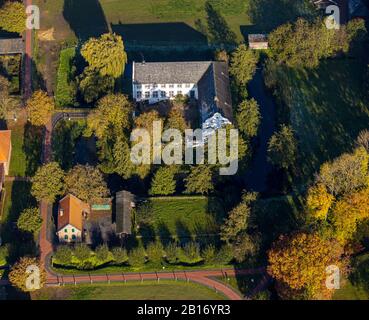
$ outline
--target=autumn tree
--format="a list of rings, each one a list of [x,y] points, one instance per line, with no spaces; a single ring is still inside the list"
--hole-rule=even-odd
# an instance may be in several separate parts
[[[308,210],[310,214],[314,219],[323,220],[327,219],[328,212],[334,200],[334,196],[328,193],[326,187],[322,184],[319,183],[309,188],[307,196],[307,202],[306,200]]]
[[[31,98],[27,102],[27,109],[29,117],[31,124],[37,126],[41,126],[46,125],[49,120],[54,109],[54,102],[52,98],[47,95],[47,93],[39,90],[34,92]]]
[[[220,232],[222,240],[228,243],[235,240],[236,236],[247,229],[251,211],[251,203],[256,200],[258,194],[254,193],[245,193],[240,204],[230,211],[227,218],[224,223],[221,227],[221,232]]]
[[[116,139],[114,144],[113,153],[113,158],[114,172],[126,179],[130,178],[134,172],[135,169],[130,157],[130,147],[129,142],[124,135],[119,135]]]
[[[44,165],[38,169],[35,175],[32,179],[32,183],[31,194],[39,201],[45,200],[49,203],[55,202],[56,197],[64,194],[65,188],[64,182],[65,178],[65,174],[57,162],[51,162]]]
[[[341,272],[345,271],[346,262],[342,257],[343,253],[343,249],[335,240],[326,240],[321,238],[315,234],[298,233],[290,236],[282,236],[274,243],[268,253],[268,273],[280,284],[287,286],[291,289],[291,293],[303,291],[308,299],[317,299],[328,296],[331,292],[327,289],[325,284],[326,278],[326,268],[331,265],[335,265],[340,268]],[[292,296],[285,298],[294,298]]]
[[[189,127],[184,118],[182,111],[177,108],[172,108],[168,115],[165,126],[168,129],[176,129],[184,133],[186,129],[190,128]]]
[[[249,99],[251,100],[246,100],[241,103],[238,107],[236,118],[239,130],[247,136],[249,137],[253,137],[257,135],[258,130],[261,120],[261,116],[258,104],[255,99]]]
[[[22,231],[29,232],[35,234],[37,234],[41,228],[42,223],[42,219],[38,208],[29,208],[22,211],[18,219],[17,224],[18,229]]]
[[[258,54],[254,51],[248,48],[243,43],[232,53],[231,57],[230,70],[229,68],[230,73],[235,79],[238,84],[244,86],[252,79],[256,71],[256,67],[259,59]]]
[[[9,280],[13,286],[20,290],[24,292],[34,291],[42,288],[45,283],[46,279],[46,273],[43,268],[39,262],[36,258],[27,257],[23,257],[13,265],[9,273]]]
[[[255,256],[258,252],[260,248],[260,237],[259,237],[255,235],[252,236],[245,232],[242,232],[236,236],[232,244],[233,256],[235,260],[239,263],[241,263],[247,259],[250,258],[255,257]]]
[[[83,46],[81,50],[82,55],[88,63],[91,68],[98,71],[102,76],[111,76],[115,78],[119,77],[124,73],[125,65],[127,62],[127,55],[124,50],[124,46],[123,41],[121,36],[114,34],[108,33],[100,36],[100,38],[92,38],[86,42]]]
[[[114,78],[108,75],[102,76],[99,72],[94,69],[90,67],[86,67],[82,74],[78,78],[78,88],[82,95],[84,100],[88,103],[93,102],[100,98],[104,94],[112,92],[114,88]]]
[[[369,174],[368,170],[369,160],[369,155],[363,147],[357,149],[352,153],[346,153],[331,162],[327,162],[322,165],[318,174],[317,181],[322,184],[327,188],[328,192],[335,196],[341,195],[347,193],[349,193],[358,189],[369,185]]]
[[[24,4],[22,2],[14,1],[7,1],[0,9],[0,28],[9,32],[13,32],[21,34],[25,30],[26,26],[26,21],[27,17]]]
[[[165,255],[164,247],[160,241],[154,241],[156,242],[152,242],[147,246],[146,251],[149,261],[153,262],[151,263],[159,264],[161,263]]]
[[[65,179],[66,187],[67,192],[72,194],[81,200],[90,204],[101,199],[109,196],[109,190],[102,174],[98,169],[88,165],[77,165],[68,172]]]
[[[10,82],[4,77],[0,75],[0,119],[6,119],[7,114],[11,111],[15,111],[18,106],[18,104],[14,98],[9,95]]]
[[[297,143],[291,128],[285,125],[282,125],[279,131],[273,134],[268,144],[268,156],[270,161],[276,166],[280,168],[287,169],[293,165],[295,161],[297,154]]]
[[[176,178],[175,180],[176,169],[172,166],[165,167],[164,165],[164,167],[160,167],[154,176],[151,183],[151,187],[149,191],[150,196],[151,195],[170,195],[174,193],[175,193],[176,189]]]
[[[202,194],[208,194],[214,189],[213,176],[212,170],[209,166],[205,165],[198,165],[191,167],[191,170],[189,174],[185,179],[186,191],[184,192],[191,194],[191,193]]]

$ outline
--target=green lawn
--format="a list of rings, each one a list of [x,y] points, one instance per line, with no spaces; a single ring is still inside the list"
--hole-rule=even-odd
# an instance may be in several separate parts
[[[32,176],[36,171],[41,162],[42,136],[42,127],[35,127],[28,124],[20,123],[16,123],[13,121],[7,125],[11,131],[12,129],[12,147],[11,160],[9,174],[11,176],[18,176],[22,177],[27,176]]]
[[[282,110],[284,116],[289,115],[289,120],[299,141],[299,157],[296,172],[303,182],[313,179],[313,175],[324,161],[330,160],[351,149],[360,130],[368,127],[369,119],[369,101],[364,96],[362,76],[366,66],[354,59],[335,59],[321,62],[319,68],[311,71],[301,70],[286,70],[278,73],[279,81],[282,86],[279,96],[288,107]]]
[[[40,291],[33,293],[31,297],[34,300],[225,300],[224,296],[215,292],[207,287],[192,283],[168,281],[161,281],[158,283],[155,281],[146,281],[142,283],[134,282],[120,283],[104,284],[84,285],[49,288],[45,288]]]
[[[216,278],[217,280],[222,282],[233,288],[237,291],[242,295],[248,295],[252,292],[253,288],[254,290],[260,282],[262,278],[263,277],[259,274],[255,274],[251,275],[244,275],[236,277],[234,276],[229,276],[226,278],[222,277],[218,277]]]
[[[57,40],[66,39],[72,39],[76,36],[84,38],[107,31],[110,24],[115,32],[123,31],[124,40],[161,40],[168,41],[168,35],[173,35],[176,41],[197,41],[205,34],[204,29],[209,19],[205,9],[206,0],[99,0],[39,0],[35,2],[40,6],[42,15],[41,20],[41,30],[55,28],[54,36]],[[208,0],[217,13],[209,15],[214,22],[216,31],[221,31],[228,28],[235,34],[238,41],[244,41],[244,35],[250,32],[267,32],[279,25],[298,16],[313,13],[308,0],[297,2],[293,0]],[[153,24],[172,22],[172,26],[163,24],[161,29],[155,29],[159,32],[153,32]],[[219,15],[225,18],[225,23],[219,19]]]
[[[219,233],[219,226],[223,219],[225,214],[220,201],[214,198],[198,197],[161,197],[159,198],[150,198],[148,203],[145,204],[145,208],[151,212],[151,218],[144,220],[147,222],[140,223],[140,234],[144,236],[158,236],[162,238],[167,238],[171,237],[180,238],[187,238],[199,236],[213,236]],[[136,217],[139,222],[142,215],[139,207]]]

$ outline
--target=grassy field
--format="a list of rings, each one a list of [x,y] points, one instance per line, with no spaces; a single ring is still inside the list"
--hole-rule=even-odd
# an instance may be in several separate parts
[[[299,155],[297,171],[297,175],[301,177],[303,182],[313,178],[313,174],[317,171],[323,162],[330,160],[351,149],[360,130],[367,128],[369,121],[369,101],[364,96],[362,76],[365,68],[359,61],[352,59],[336,59],[322,62],[318,69],[312,71],[300,70],[290,70],[279,73],[279,83],[283,84],[280,95],[287,108],[283,110],[284,116],[289,116],[289,121],[294,129],[299,142]]]
[[[225,214],[219,201],[213,198],[199,197],[162,197],[158,198],[150,198],[149,203],[145,204],[146,210],[151,212],[151,218],[143,224],[140,229],[140,234],[149,237],[158,236],[162,238],[167,238],[171,237],[180,238],[189,238],[199,236],[216,235],[219,231],[219,226],[222,221]],[[140,219],[141,214],[139,210],[135,218]]]
[[[9,174],[11,176],[18,176],[22,177],[27,176],[31,176],[34,174],[41,162],[42,134],[42,128],[36,127],[19,122],[9,121],[8,127],[12,132],[12,150],[10,167]]]
[[[41,30],[54,29],[54,38],[58,40],[65,39],[84,38],[106,32],[110,26],[117,32],[121,30],[125,40],[161,40],[168,41],[168,35],[173,35],[176,41],[197,41],[203,39],[206,34],[216,30],[210,30],[205,31],[209,18],[215,22],[215,28],[227,28],[236,35],[237,41],[243,41],[246,33],[259,31],[267,32],[286,21],[294,19],[299,15],[304,15],[312,12],[307,0],[297,2],[293,0],[207,0],[217,13],[208,15],[205,9],[206,0],[138,0],[134,1],[128,0],[81,0],[77,1],[67,0],[37,0],[42,12],[41,23]]]
[[[152,281],[146,281],[142,283],[132,282],[127,282],[126,284],[118,283],[95,285],[80,285],[76,287],[72,286],[59,287],[55,288],[45,288],[31,295],[31,300],[225,300],[223,296],[206,287],[192,283],[168,281],[160,281],[160,283]]]

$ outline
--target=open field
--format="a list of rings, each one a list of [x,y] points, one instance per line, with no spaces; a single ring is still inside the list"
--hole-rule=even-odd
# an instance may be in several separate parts
[[[140,229],[140,234],[146,237],[152,237],[157,236],[161,238],[185,238],[187,239],[198,236],[213,236],[219,233],[219,226],[222,221],[225,214],[220,202],[216,198],[196,197],[161,197],[159,198],[150,198],[148,203],[145,204],[145,210],[150,211],[152,219],[144,223]],[[136,218],[139,218],[141,214],[138,212]]]
[[[206,41],[206,36],[229,29],[236,37],[237,41],[243,41],[246,34],[250,32],[260,31],[267,32],[286,21],[295,19],[299,15],[311,14],[312,10],[307,1],[297,2],[293,0],[212,0],[208,1],[214,10],[209,15],[205,8],[206,0],[138,0],[134,1],[128,0],[81,0],[77,1],[67,0],[37,0],[42,12],[41,29],[46,30],[54,29],[53,37],[57,40],[79,38],[84,38],[100,34],[107,31],[110,27],[117,32],[121,31],[125,39],[131,41],[135,40],[160,41],[174,40],[179,42],[184,41]],[[206,29],[209,19],[214,21],[218,30]]]
[[[283,117],[287,117],[294,130],[299,143],[299,158],[297,162],[296,175],[302,178],[301,182],[307,182],[312,179],[314,174],[323,162],[333,159],[344,152],[350,151],[360,130],[367,128],[369,121],[369,102],[364,96],[362,76],[366,66],[354,59],[336,59],[321,62],[319,68],[311,71],[301,70],[285,70],[278,73],[279,81],[282,85],[281,94],[282,100],[286,107],[283,111]]]
[[[224,300],[223,296],[206,287],[192,283],[168,281],[160,281],[160,283],[153,281],[147,281],[143,283],[132,282],[122,283],[115,283],[108,285],[80,285],[76,287],[70,286],[51,288],[45,288],[38,292],[32,293],[31,300],[178,300]]]

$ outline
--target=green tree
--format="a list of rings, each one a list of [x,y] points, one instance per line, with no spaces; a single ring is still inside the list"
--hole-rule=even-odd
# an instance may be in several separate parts
[[[128,262],[128,255],[126,250],[122,248],[118,247],[114,248],[113,248],[112,252],[113,258],[114,260],[117,265],[122,265]]]
[[[129,264],[134,267],[139,267],[143,266],[146,262],[146,253],[144,248],[142,247],[138,247],[131,250],[128,255],[129,259]]]
[[[57,249],[53,257],[54,257],[57,262],[62,265],[67,266],[71,265],[72,261],[73,253],[72,249],[69,246],[65,245],[59,245]]]
[[[189,264],[194,264],[198,263],[203,260],[201,256],[200,248],[198,244],[194,242],[190,242],[185,245],[184,246],[182,251],[180,257],[181,262]]]
[[[114,171],[125,179],[129,179],[134,172],[134,166],[131,160],[130,155],[130,148],[129,143],[124,135],[119,135],[116,139],[114,146],[113,152],[114,162]]]
[[[13,32],[21,34],[25,30],[26,26],[26,21],[27,17],[23,3],[16,1],[7,1],[0,9],[0,28],[1,28],[9,32]]]
[[[112,128],[117,134],[121,134],[123,130],[129,128],[132,120],[132,116],[133,108],[131,104],[126,96],[122,94],[110,94],[100,99],[98,102],[97,108],[89,115],[87,121],[89,130],[95,133],[98,138],[104,137],[104,135],[113,133],[108,129]]]
[[[24,292],[34,291],[42,288],[45,283],[46,279],[46,273],[36,258],[26,257],[21,257],[19,261],[18,261],[12,266],[8,276],[11,284],[18,289]],[[33,285],[29,286],[30,282],[28,280],[30,274],[26,270],[31,266],[38,267],[39,271],[39,282]]]
[[[229,68],[230,73],[236,80],[237,84],[244,86],[252,79],[256,71],[256,69],[259,58],[258,54],[254,51],[248,48],[243,43],[232,53],[231,57],[230,70]]]
[[[27,109],[30,121],[32,125],[39,126],[43,126],[47,124],[51,119],[51,114],[55,107],[53,99],[49,97],[47,93],[40,90],[35,92],[27,102]]]
[[[19,230],[29,232],[35,234],[37,234],[41,228],[42,223],[42,219],[40,215],[39,210],[38,208],[29,208],[24,210],[23,210],[19,217],[17,222],[17,226]]]
[[[88,165],[85,166],[81,165],[77,165],[68,172],[65,179],[66,187],[67,192],[72,194],[81,200],[90,204],[101,199],[109,196],[109,190],[102,174],[98,169]]]
[[[95,253],[97,259],[102,262],[106,262],[109,258],[110,253],[109,249],[107,245],[101,245],[96,248]]]
[[[9,246],[7,245],[2,245],[4,246],[0,246],[0,267],[5,266],[7,263],[8,258],[9,254]]]
[[[108,75],[102,76],[99,72],[94,69],[90,67],[86,67],[83,72],[78,79],[78,87],[84,99],[87,103],[91,103],[102,97],[105,93],[110,93],[113,91],[115,82],[113,77]]]
[[[7,114],[11,111],[15,111],[18,107],[18,103],[17,102],[14,98],[9,95],[10,82],[4,77],[0,75],[0,119],[6,119]]]
[[[165,256],[165,253],[163,245],[158,241],[154,241],[156,242],[152,242],[147,246],[146,251],[149,261],[150,261],[155,264],[160,264]]]
[[[189,127],[187,124],[185,119],[184,118],[182,111],[177,108],[172,108],[170,112],[166,121],[166,128],[169,129],[177,129],[184,133],[186,129],[190,128]]]
[[[234,259],[239,263],[245,262],[244,261],[248,258],[256,257],[255,256],[259,250],[260,244],[260,240],[258,237],[252,236],[246,233],[247,232],[243,232],[237,236],[232,244],[233,254]]]
[[[175,175],[176,171],[174,167],[170,166],[168,167],[160,167],[153,177],[151,184],[151,189],[149,190],[149,194],[152,195],[170,195],[176,192],[176,184]]]
[[[216,250],[214,246],[215,245],[210,244],[203,249],[202,254],[201,254],[206,264],[212,264],[215,262],[216,258]]]
[[[294,136],[292,129],[286,125],[282,125],[279,131],[273,134],[268,144],[268,157],[272,164],[280,168],[287,169],[292,166],[295,162],[297,154],[297,142]]]
[[[74,247],[73,254],[76,259],[78,259],[81,264],[85,263],[91,256],[91,252],[92,253],[90,249],[86,244],[82,243],[78,244]]]
[[[172,242],[171,242],[166,246],[165,251],[166,255],[165,256],[166,261],[171,264],[175,264],[179,261],[178,260],[180,253],[180,249],[176,243]]]
[[[64,194],[65,188],[64,179],[65,181],[65,174],[57,162],[52,162],[42,166],[38,169],[35,175],[32,179],[32,183],[31,194],[39,201],[45,200],[49,203],[55,202],[56,197]]]
[[[107,75],[116,78],[120,77],[124,72],[125,65],[127,62],[127,55],[124,49],[124,45],[121,36],[114,34],[108,33],[100,36],[100,38],[92,38],[86,42],[83,46],[81,50],[81,54],[89,64],[92,69],[96,70],[103,76]]]
[[[185,192],[190,194],[192,193],[203,194],[207,194],[211,192],[214,188],[213,179],[213,175],[212,171],[210,167],[205,165],[198,165],[192,167],[190,172],[188,176],[183,180],[185,180],[186,190]]]
[[[261,120],[261,116],[258,104],[255,99],[249,99],[251,100],[246,100],[242,102],[239,106],[237,111],[236,118],[239,130],[247,136],[249,137],[253,137],[257,135],[258,130]]]

